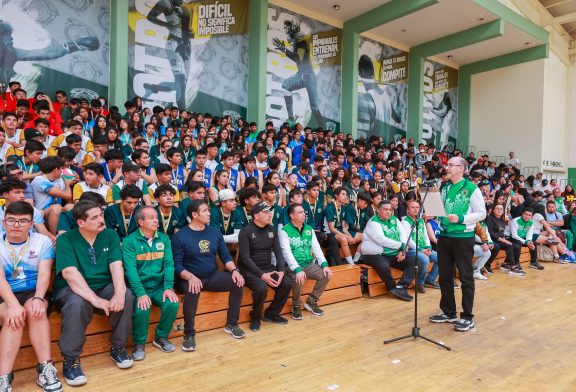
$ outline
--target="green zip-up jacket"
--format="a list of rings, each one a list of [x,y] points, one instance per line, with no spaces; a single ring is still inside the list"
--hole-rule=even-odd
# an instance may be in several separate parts
[[[441,194],[447,214],[456,214],[458,217],[458,223],[451,223],[445,216],[440,219],[441,229],[440,236],[463,238],[470,238],[474,237],[476,223],[485,219],[486,215],[484,200],[481,192],[474,183],[467,179],[463,179],[456,183],[448,182],[442,189]]]
[[[165,290],[174,288],[174,275],[175,271],[170,240],[166,234],[157,231],[152,239],[151,245],[142,233],[140,229],[127,236],[122,243],[123,261],[127,283],[137,298],[147,295],[147,290],[152,290],[162,286]]]

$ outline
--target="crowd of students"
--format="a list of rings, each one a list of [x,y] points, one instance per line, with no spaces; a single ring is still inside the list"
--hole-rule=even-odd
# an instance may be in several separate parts
[[[277,130],[270,121],[264,127],[228,116],[193,113],[174,107],[143,108],[139,97],[125,103],[123,113],[104,99],[67,99],[66,91],[56,91],[55,102],[41,92],[29,98],[18,82],[10,82],[10,89],[0,101],[0,191],[3,240],[0,244],[0,391],[11,391],[12,369],[26,324],[38,361],[38,385],[48,392],[63,389],[50,355],[49,302],[53,302],[62,316],[59,346],[64,359],[63,374],[68,385],[82,385],[88,381],[79,361],[93,312],[109,315],[112,331],[110,356],[119,368],[131,367],[134,360],[144,360],[151,306],[160,307],[161,315],[152,344],[166,353],[176,349],[168,337],[180,305],[176,292],[183,294],[184,322],[183,351],[196,350],[194,320],[201,290],[230,292],[225,332],[236,338],[246,337],[238,322],[244,284],[253,291],[250,331],[259,331],[262,321],[284,325],[289,321],[279,314],[292,292],[292,319],[301,320],[303,307],[318,317],[324,312],[317,304],[332,274],[331,265],[362,262],[374,267],[394,297],[410,302],[409,285],[416,278],[416,290],[439,289],[436,242],[447,222],[443,218],[419,217],[421,184],[435,181],[440,188],[446,181],[446,164],[451,157],[462,157],[462,151],[415,143],[404,138],[386,143],[380,137],[354,140],[350,134],[286,123]],[[487,157],[467,156],[470,186],[480,188],[489,215],[476,226],[474,279],[486,280],[499,250],[507,254],[502,269],[514,275],[525,275],[519,263],[521,247],[530,249],[530,267],[542,271],[540,260],[575,262],[576,203],[571,185],[562,191],[556,183],[545,184],[541,174],[524,180],[519,161],[511,152],[510,161],[497,165]],[[316,281],[312,292],[303,304],[300,291],[307,278]],[[269,287],[276,291],[272,303],[263,310]],[[392,277],[390,267],[405,270],[398,283]],[[409,227],[420,218],[418,241]],[[135,346],[130,355],[125,349],[130,336]],[[418,277],[411,267],[418,263]]]

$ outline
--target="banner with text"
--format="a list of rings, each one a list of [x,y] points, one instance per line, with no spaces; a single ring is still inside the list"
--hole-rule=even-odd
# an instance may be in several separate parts
[[[18,81],[31,97],[39,90],[53,97],[56,90],[65,90],[69,98],[74,97],[93,99],[102,96],[107,96],[109,80],[109,38],[110,20],[109,0],[72,1],[60,0],[2,0],[0,6],[0,90],[5,91],[10,81]]]
[[[407,85],[408,53],[384,44],[360,36],[358,88],[358,136],[366,138],[375,135],[383,138],[385,142],[397,141],[406,134],[407,114]]]
[[[292,123],[300,123],[305,126],[318,127],[335,130],[339,129],[340,121],[341,75],[341,48],[342,30],[277,6],[270,6],[268,16],[268,43],[266,109],[267,116],[277,127],[285,121]]]
[[[427,143],[432,142],[439,149],[447,146],[450,151],[456,147],[457,129],[458,97],[458,70],[438,63],[433,61],[427,60],[424,67],[424,100],[423,119],[424,121],[422,139]]]
[[[193,2],[185,2],[174,0],[130,0],[129,27],[129,96],[140,96],[147,107],[158,105],[165,107],[175,105],[184,110],[199,112],[209,112],[215,115],[229,114],[235,118],[246,115],[248,67],[248,10],[249,0],[201,0]]]

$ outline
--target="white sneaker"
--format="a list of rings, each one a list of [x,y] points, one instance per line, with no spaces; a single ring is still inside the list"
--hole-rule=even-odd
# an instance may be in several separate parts
[[[473,276],[474,279],[483,280],[487,280],[488,278],[481,274],[481,272],[477,270],[478,271],[474,271]]]

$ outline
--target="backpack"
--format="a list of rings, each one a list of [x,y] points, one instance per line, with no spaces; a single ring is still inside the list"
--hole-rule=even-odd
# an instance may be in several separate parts
[[[554,255],[551,249],[547,246],[542,244],[538,244],[537,247],[537,260],[539,261],[546,262],[550,262],[554,261]]]

